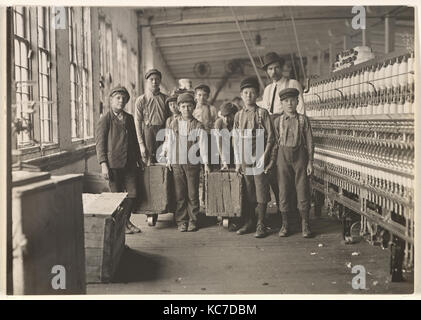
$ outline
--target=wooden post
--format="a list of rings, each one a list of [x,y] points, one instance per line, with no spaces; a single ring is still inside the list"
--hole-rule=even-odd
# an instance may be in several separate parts
[[[331,72],[333,71],[333,67],[332,66],[334,62],[335,56],[333,45],[333,43],[331,42],[329,42],[329,66],[328,70]]]
[[[1,91],[6,93],[0,96],[1,105],[6,106],[5,112],[0,115],[0,125],[2,141],[0,144],[0,212],[1,225],[0,252],[7,252],[1,256],[0,263],[0,269],[3,273],[0,277],[0,291],[10,295],[13,294],[13,272],[12,268],[13,264],[12,229],[11,194],[11,185],[12,181],[11,172],[11,145],[12,141],[11,137],[12,109],[11,111],[12,79],[12,63],[10,63],[13,53],[13,41],[12,8],[0,8],[0,28],[1,32],[0,36],[1,42],[6,43],[0,50],[0,56],[1,70],[7,70],[0,74]]]
[[[386,54],[394,51],[395,49],[395,18],[386,15],[385,20],[385,52]]]
[[[320,77],[321,76],[321,72],[322,68],[321,67],[322,56],[322,52],[319,48],[317,55],[318,59],[317,57],[317,73]]]
[[[343,38],[343,50],[346,50],[351,48],[351,39],[349,35],[344,35]]]

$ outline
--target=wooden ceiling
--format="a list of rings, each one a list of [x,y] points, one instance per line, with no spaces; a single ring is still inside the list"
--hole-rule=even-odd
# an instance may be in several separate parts
[[[303,56],[315,56],[319,50],[326,51],[331,42],[335,51],[342,49],[344,35],[351,35],[351,46],[361,45],[361,32],[357,32],[350,27],[353,15],[351,6],[311,6],[277,7],[269,6],[249,7],[190,7],[141,8],[137,10],[140,27],[150,27],[158,48],[174,77],[178,79],[186,77],[194,79],[203,78],[194,67],[203,62],[211,68],[205,77],[211,79],[222,78],[227,69],[227,64],[233,59],[239,59],[250,66],[247,52],[236,23],[236,17],[252,55],[257,63],[266,52],[275,51],[282,55],[298,54],[297,44],[294,33],[291,16],[294,18],[299,46]],[[391,17],[395,17],[395,44],[397,50],[405,45],[402,36],[406,33],[414,33],[414,12],[412,8],[397,6],[367,7],[367,36],[374,51],[378,53],[384,52],[384,16],[388,13]]]

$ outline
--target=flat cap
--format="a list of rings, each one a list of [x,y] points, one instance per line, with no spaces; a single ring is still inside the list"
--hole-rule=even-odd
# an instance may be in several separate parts
[[[298,97],[299,93],[299,91],[295,88],[285,88],[279,92],[279,97],[281,101],[289,97]]]
[[[157,74],[162,80],[162,75],[160,71],[157,69],[151,69],[147,71],[145,75],[145,79],[147,79],[153,74]]]
[[[231,102],[226,102],[222,104],[220,108],[220,113],[222,116],[226,116],[231,114],[235,114],[238,111],[236,106]]]
[[[279,56],[277,53],[273,52],[269,52],[264,56],[263,61],[263,63],[262,68],[266,70],[269,65],[276,62],[279,62],[281,66],[282,67],[284,63],[285,62],[283,58],[279,57]]]
[[[130,95],[126,88],[123,86],[117,86],[113,88],[110,93],[110,97],[114,95],[116,93],[121,93],[125,95],[126,97],[126,104],[130,99]]]
[[[172,101],[178,102],[177,101],[178,95],[176,94],[172,94],[172,95],[168,97],[165,101],[165,104],[167,104]]]
[[[205,84],[202,83],[198,85],[193,89],[198,90],[200,89],[206,92],[208,94],[210,94],[210,90],[209,86],[208,86]]]
[[[177,104],[180,104],[184,102],[190,102],[194,104],[195,103],[193,94],[188,93],[183,93],[179,95],[177,99]]]
[[[258,77],[248,77],[244,79],[243,79],[240,84],[240,91],[244,89],[244,88],[248,88],[252,87],[256,89],[259,93],[260,87],[259,82],[257,78]]]

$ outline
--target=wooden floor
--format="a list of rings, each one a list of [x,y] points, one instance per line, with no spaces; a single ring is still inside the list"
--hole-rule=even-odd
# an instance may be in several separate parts
[[[127,249],[123,256],[117,275],[113,283],[88,285],[88,294],[343,294],[409,294],[413,292],[413,273],[405,273],[406,282],[391,283],[388,270],[390,252],[363,242],[346,246],[342,241],[340,222],[326,216],[311,220],[315,237],[311,239],[303,239],[300,233],[298,220],[293,223],[293,227],[297,232],[287,238],[279,238],[277,234],[279,227],[279,217],[273,213],[267,217],[273,233],[263,239],[255,239],[253,234],[239,236],[219,226],[214,218],[204,218],[204,225],[198,232],[188,233],[179,233],[172,222],[173,214],[160,215],[156,227],[147,227],[144,214],[132,216],[132,220],[141,227],[143,233],[126,236]],[[366,290],[353,290],[351,283],[353,276],[351,268],[355,265],[363,265],[367,272]]]

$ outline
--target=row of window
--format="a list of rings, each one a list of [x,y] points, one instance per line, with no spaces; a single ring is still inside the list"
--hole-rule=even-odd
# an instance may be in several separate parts
[[[58,144],[58,114],[55,91],[57,87],[53,75],[56,53],[54,23],[53,19],[56,14],[50,7],[13,7],[14,49],[15,117],[20,120],[27,129],[19,133],[17,139],[18,148],[25,148],[33,146],[41,147]],[[72,141],[92,138],[94,134],[93,91],[92,81],[91,18],[90,8],[81,7],[79,8],[67,8],[65,14],[67,22],[69,50],[70,119],[71,123],[71,135]],[[128,54],[127,42],[122,35],[118,35],[116,43],[117,65],[116,79],[112,79],[113,69],[113,42],[112,25],[100,16],[98,25],[99,37],[99,63],[100,83],[99,87],[100,113],[104,112],[103,107],[108,107],[108,93],[113,83],[125,85],[131,94],[136,95],[137,79],[137,55],[133,47]],[[128,61],[131,67],[128,71]],[[133,109],[129,106],[129,112]]]

